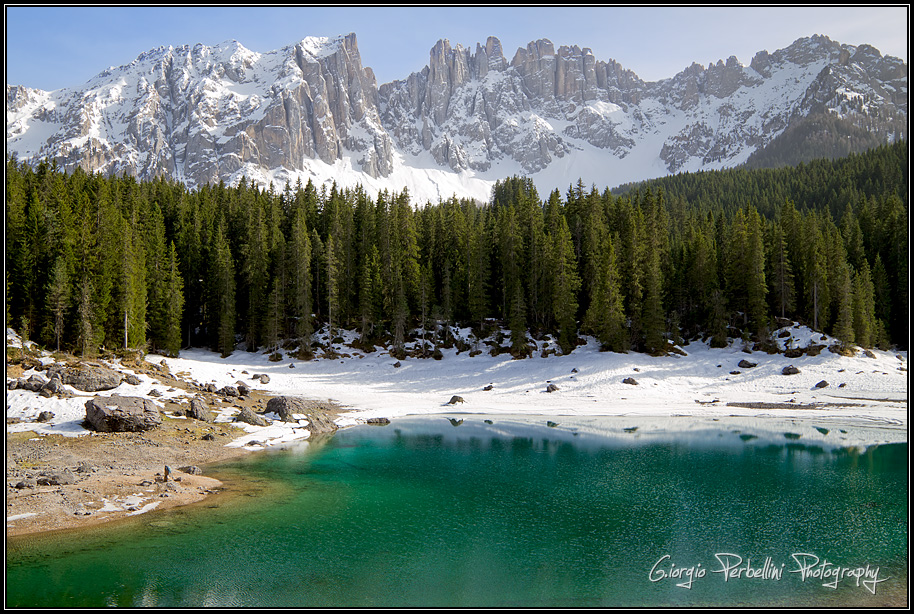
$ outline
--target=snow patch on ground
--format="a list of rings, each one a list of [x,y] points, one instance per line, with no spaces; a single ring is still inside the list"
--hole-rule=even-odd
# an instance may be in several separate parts
[[[441,348],[442,360],[408,357],[398,361],[382,346],[369,353],[347,346],[357,335],[351,331],[338,331],[345,343],[332,345],[338,357],[302,361],[280,349],[281,361],[270,361],[270,351],[253,353],[237,350],[226,358],[204,349],[184,350],[177,359],[148,355],[148,362],[165,362],[173,373],[187,372],[199,384],[214,383],[218,389],[244,379],[251,388],[272,396],[288,395],[336,402],[347,409],[334,420],[340,428],[364,423],[368,418],[469,414],[526,420],[560,416],[567,427],[571,418],[585,425],[594,418],[608,416],[657,419],[656,429],[669,428],[673,418],[692,417],[696,426],[724,418],[780,420],[812,419],[899,429],[906,435],[908,399],[907,353],[858,349],[853,356],[842,356],[826,349],[836,341],[800,325],[785,328],[790,337],[777,339],[781,347],[804,348],[814,344],[827,346],[816,355],[789,359],[782,354],[746,353],[738,340],[719,350],[697,340],[681,347],[684,353],[653,357],[643,354],[601,352],[594,338],[567,355],[541,356],[542,350],[556,348],[551,339],[539,340],[533,357],[517,361],[509,355],[490,356],[485,340],[474,339],[471,329],[454,329],[454,333],[470,346],[484,351],[478,355]],[[165,397],[188,404],[190,394],[180,390],[168,392],[141,373],[139,386],[123,384],[111,391],[89,394],[70,389],[73,399],[44,398],[33,392],[14,390],[7,392],[7,416],[24,422],[6,425],[8,432],[31,431],[41,434],[83,435],[89,432],[82,427],[87,399],[97,395],[145,396],[156,386]],[[309,438],[307,420],[284,424],[271,414],[272,424],[263,428],[239,423],[247,433],[227,445],[255,450]],[[231,422],[238,409],[223,405],[215,422]],[[32,422],[42,410],[56,414],[49,423]],[[785,376],[782,372],[790,364],[800,369],[798,374]],[[269,375],[268,385],[250,377],[253,373]],[[8,329],[8,344],[23,343]],[[315,335],[315,341],[328,342],[326,331]],[[453,396],[462,397],[463,403],[448,404]],[[757,364],[753,367],[739,367],[741,360]],[[817,437],[807,428],[804,438]],[[552,383],[558,390],[546,391]]]

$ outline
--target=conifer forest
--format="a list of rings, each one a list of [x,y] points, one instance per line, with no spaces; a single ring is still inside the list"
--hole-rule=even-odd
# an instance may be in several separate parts
[[[242,343],[247,350],[273,351],[282,345],[304,359],[316,355],[315,331],[356,330],[361,348],[387,343],[394,355],[403,354],[406,340],[427,337],[429,357],[455,326],[472,327],[481,338],[501,326],[511,353],[518,358],[532,355],[530,340],[551,334],[565,354],[574,349],[581,335],[593,335],[607,351],[665,353],[675,344],[702,338],[719,347],[736,337],[764,349],[783,320],[802,322],[851,346],[906,349],[908,336],[908,143],[900,142],[837,160],[818,160],[792,168],[718,171],[679,175],[614,190],[578,183],[540,195],[529,178],[512,177],[496,183],[488,204],[454,197],[437,203],[413,203],[407,191],[369,195],[362,189],[316,188],[311,182],[261,189],[248,180],[190,190],[170,179],[145,182],[82,172],[65,173],[47,162],[34,168],[10,158],[7,163],[6,234],[6,324],[46,348],[90,356],[109,349],[138,348],[174,356],[185,347],[208,347],[227,355]]]

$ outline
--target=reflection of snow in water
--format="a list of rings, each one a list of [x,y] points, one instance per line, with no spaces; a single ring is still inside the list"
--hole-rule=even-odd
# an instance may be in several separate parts
[[[396,438],[401,433],[432,432],[450,442],[472,440],[483,447],[495,437],[528,438],[535,444],[545,441],[574,442],[577,447],[613,447],[628,448],[633,446],[671,443],[700,448],[740,448],[748,446],[780,446],[820,448],[824,450],[855,449],[862,452],[871,445],[907,442],[907,427],[892,420],[820,418],[799,419],[768,416],[751,417],[729,416],[718,418],[672,416],[560,416],[551,418],[528,416],[454,413],[435,416],[416,416],[393,419],[389,427],[372,427],[372,436]],[[459,427],[439,430],[446,419],[458,414],[463,420]]]

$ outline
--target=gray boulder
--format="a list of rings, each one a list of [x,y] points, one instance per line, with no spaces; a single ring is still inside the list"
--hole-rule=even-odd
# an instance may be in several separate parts
[[[125,382],[131,385],[140,385],[142,382],[138,376],[131,374],[125,375]]]
[[[153,402],[149,399],[137,397],[123,397],[116,394],[109,397],[96,397],[86,402],[86,420],[92,429],[101,432],[131,432],[148,430],[161,425],[161,417],[159,411]]]
[[[638,385],[638,382],[633,378],[629,377],[624,379],[622,383],[632,385]]]
[[[250,394],[251,388],[244,383],[240,381],[236,381],[235,389],[236,387],[240,396],[246,396]]]
[[[461,396],[453,395],[447,404],[448,405],[454,405],[457,403],[465,403],[465,401]]]
[[[39,394],[46,397],[63,394],[66,392],[60,379],[56,376],[51,379],[40,389]]]
[[[824,388],[829,386],[829,383],[825,380],[823,380],[818,382],[815,386],[815,388],[820,388],[818,389]]]
[[[69,470],[66,469],[56,473],[42,473],[36,480],[37,485],[68,485],[76,482],[76,476]]]
[[[199,397],[194,397],[190,403],[190,408],[186,411],[186,415],[192,418],[202,421],[209,422],[211,421],[209,413],[207,410],[206,405],[203,399]]]
[[[248,408],[244,407],[235,417],[235,422],[243,422],[255,426],[268,426],[272,423],[267,419],[255,413]]]
[[[546,392],[549,393],[554,392],[559,390],[558,386],[552,383],[551,383],[546,387]]]
[[[217,393],[225,397],[236,397],[240,396],[238,389],[234,386],[225,386],[217,391]]]
[[[39,392],[49,381],[41,375],[35,374],[26,379],[20,379],[19,381],[18,388],[28,390],[34,392]]]
[[[262,384],[268,384],[270,380],[270,377],[266,374],[254,374],[251,379],[259,380]]]
[[[373,418],[366,419],[366,423],[372,425],[380,425],[382,426],[390,424],[390,420],[385,417],[377,417]]]
[[[794,366],[792,365],[788,365],[782,369],[782,374],[784,375],[788,375],[799,374],[800,370]]]
[[[270,399],[267,404],[266,411],[276,413],[283,422],[295,422],[294,414],[304,415],[309,422],[309,431],[316,433],[333,432],[338,428],[331,418],[320,409],[312,406],[307,400],[289,396],[283,396]]]
[[[757,363],[755,363],[748,361],[744,359],[745,360],[742,360],[738,363],[738,367],[745,369],[757,367]]]
[[[111,369],[96,365],[81,365],[77,366],[65,367],[55,366],[48,369],[52,379],[56,374],[62,382],[84,392],[94,392],[115,389],[123,380],[123,375]]]

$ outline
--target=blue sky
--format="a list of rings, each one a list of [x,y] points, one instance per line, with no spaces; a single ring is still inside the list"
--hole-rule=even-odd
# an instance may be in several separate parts
[[[77,7],[5,6],[6,45],[6,82],[48,90],[79,85],[109,66],[127,64],[143,52],[162,45],[215,44],[234,39],[252,51],[267,52],[312,36],[332,36],[356,32],[363,65],[372,67],[380,83],[406,77],[426,65],[430,48],[442,37],[471,49],[491,36],[499,37],[509,62],[517,48],[544,37],[556,44],[590,47],[598,60],[613,59],[648,82],[671,77],[694,61],[706,64],[734,55],[746,65],[758,50],[775,51],[802,37],[820,33],[842,44],[871,44],[884,54],[908,60],[909,6],[903,5],[872,7],[819,6],[671,7],[417,7]]]

